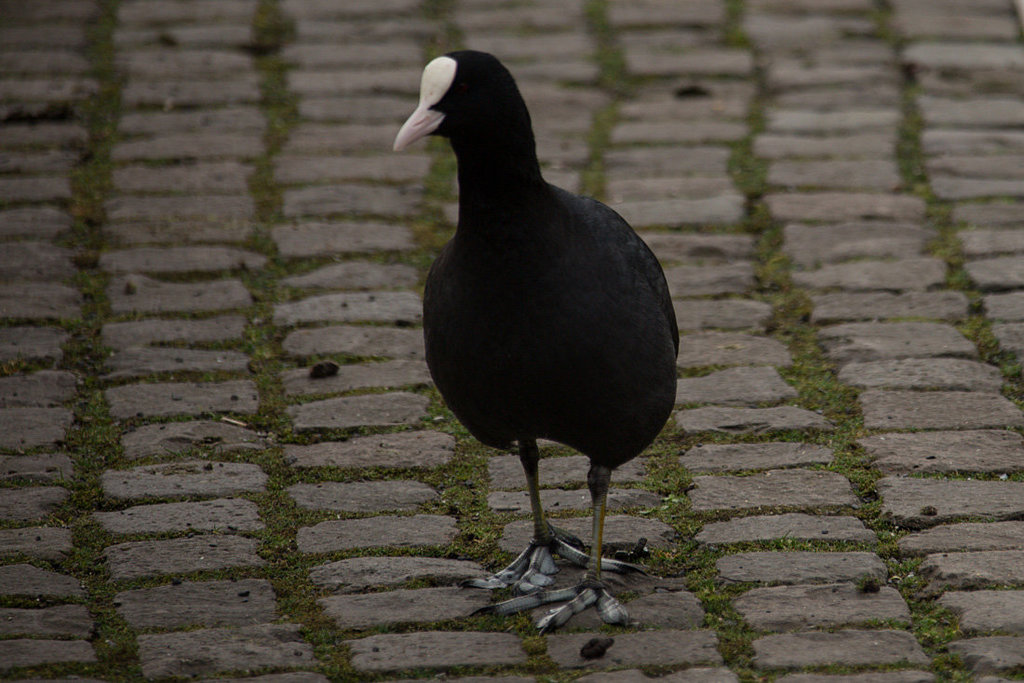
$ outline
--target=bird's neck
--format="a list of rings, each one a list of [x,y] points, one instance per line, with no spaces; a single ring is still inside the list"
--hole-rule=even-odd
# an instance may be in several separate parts
[[[532,134],[528,130],[516,136],[502,135],[500,140],[489,140],[485,143],[451,140],[458,164],[460,215],[483,213],[493,214],[503,212],[518,213],[523,207],[524,202],[536,201],[537,196],[547,194],[547,186],[541,174]]]

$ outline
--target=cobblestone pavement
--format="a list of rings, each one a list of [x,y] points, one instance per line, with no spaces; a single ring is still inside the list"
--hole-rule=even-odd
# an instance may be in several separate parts
[[[1024,672],[1024,383],[1024,48],[1010,0],[0,0],[0,676],[9,679],[136,679],[244,677],[264,681],[433,679],[521,681],[747,681],[899,683],[1020,680]],[[493,596],[457,584],[503,565],[531,533],[518,458],[481,447],[445,411],[425,368],[419,322],[424,271],[454,226],[454,165],[444,143],[392,155],[394,133],[415,104],[421,69],[428,57],[459,46],[493,51],[512,67],[531,108],[546,174],[555,183],[604,198],[633,223],[665,264],[682,332],[677,411],[654,447],[615,473],[606,545],[623,553],[646,537],[648,577],[610,580],[640,626],[612,630],[583,613],[563,632],[540,638],[527,616],[469,616]],[[542,466],[543,499],[560,524],[589,538],[584,457],[554,446]],[[615,639],[603,657],[583,659],[580,647],[600,630]]]

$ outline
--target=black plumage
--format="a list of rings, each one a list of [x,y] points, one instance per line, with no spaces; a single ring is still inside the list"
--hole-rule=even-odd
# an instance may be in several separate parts
[[[395,140],[397,149],[428,133],[448,137],[458,161],[459,215],[457,232],[439,254],[428,275],[424,298],[424,327],[427,361],[435,383],[451,410],[480,441],[500,449],[518,444],[534,507],[535,539],[526,553],[492,580],[473,583],[487,588],[513,584],[520,592],[531,593],[551,583],[551,551],[583,564],[588,560],[545,522],[537,491],[537,438],[562,442],[588,456],[593,466],[587,480],[594,498],[595,557],[599,557],[605,498],[611,470],[639,454],[659,433],[674,406],[678,333],[664,273],[650,250],[622,218],[602,203],[561,190],[542,180],[529,114],[510,72],[491,54],[461,50],[434,61],[425,71],[420,106]],[[575,607],[543,624],[544,629],[557,626],[588,604],[597,603],[607,621],[624,621],[625,613],[598,582],[601,567],[591,558],[588,579],[571,595],[553,590],[495,611],[513,611],[544,602],[583,596]],[[625,572],[632,567],[604,559],[602,568]]]

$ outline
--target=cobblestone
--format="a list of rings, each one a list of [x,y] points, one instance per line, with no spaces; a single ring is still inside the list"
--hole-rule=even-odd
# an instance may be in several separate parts
[[[340,593],[357,593],[372,587],[400,585],[414,579],[429,578],[444,585],[456,585],[467,578],[482,578],[488,574],[481,566],[471,561],[423,557],[398,556],[394,557],[355,557],[314,567],[310,572],[310,580],[318,586]]]
[[[818,627],[832,627],[856,624],[876,620],[887,620],[897,623],[910,623],[909,609],[896,589],[886,586],[873,593],[859,591],[852,583],[841,583],[816,586],[777,586],[752,589],[735,600],[733,605],[750,626],[760,631],[787,631]]]
[[[448,632],[424,631],[419,633],[374,635],[361,639],[346,641],[353,654],[352,664],[357,670],[371,672],[389,671],[416,668],[434,669],[455,666],[495,666],[520,664],[527,660],[518,637],[511,634],[479,632]]]
[[[361,519],[326,521],[310,527],[303,527],[298,530],[297,542],[299,551],[309,553],[321,553],[350,548],[391,546],[398,547],[417,547],[445,545],[451,542],[456,534],[455,519],[442,515],[418,515],[411,517],[383,516]]]
[[[256,567],[264,565],[264,561],[256,555],[256,541],[238,536],[212,535],[199,535],[187,538],[153,541],[135,541],[108,546],[103,552],[111,576],[116,580],[122,580],[237,567]]]
[[[907,663],[920,666],[928,664],[928,657],[911,633],[892,630],[866,630],[845,629],[832,632],[813,631],[765,636],[753,642],[755,665],[760,668],[797,668],[835,664],[850,666],[875,666],[888,664]]]
[[[0,425],[0,595],[0,667],[8,677],[177,678],[278,683],[433,675],[516,682],[554,678],[638,683],[656,671],[666,681],[739,681],[739,673],[794,683],[919,683],[945,679],[1009,680],[1022,668],[1022,441],[1012,354],[1024,355],[1022,68],[1018,15],[1008,0],[892,0],[881,18],[872,0],[747,0],[743,2],[446,2],[410,0],[161,0],[0,2],[0,198]],[[448,50],[454,35],[463,47],[494,51],[509,65],[529,106],[546,180],[605,198],[635,226],[667,269],[681,339],[676,418],[646,454],[615,469],[604,554],[658,550],[666,576],[603,577],[634,618],[602,657],[584,661],[579,650],[603,625],[594,609],[575,616],[566,633],[535,637],[468,614],[496,597],[456,585],[502,567],[534,534],[519,457],[482,447],[451,421],[425,370],[421,289],[427,266],[459,217],[451,159],[434,143],[398,156],[389,151],[397,129],[415,105],[423,53]],[[586,456],[544,441],[540,497],[558,525],[591,542]],[[908,561],[923,585],[913,596],[914,622],[896,589]],[[690,585],[678,569],[688,563],[717,569],[716,585]],[[919,617],[936,609],[957,627],[924,634]],[[556,587],[578,583],[584,571],[561,562]],[[311,366],[336,362],[337,374],[312,380]],[[293,598],[305,595],[322,623]]]
[[[909,434],[889,433],[861,438],[857,441],[873,459],[873,465],[883,472],[889,474],[929,473],[940,472],[995,472],[1000,473],[1016,471],[1022,467],[1024,452],[1024,439],[1014,432],[997,430],[967,430]]]
[[[1012,519],[1019,516],[1024,505],[1024,483],[1013,481],[979,481],[920,479],[885,477],[878,482],[877,487],[883,501],[883,513],[897,524],[910,528],[922,528],[953,521],[957,518],[970,516],[996,520]]]
[[[312,647],[302,640],[297,624],[262,624],[237,628],[217,628],[174,633],[143,635],[139,637],[139,653],[143,674],[148,678],[179,677],[191,677],[214,674],[223,671],[266,668],[287,668],[311,665],[314,660]]]
[[[688,494],[694,510],[732,510],[782,506],[809,508],[825,506],[858,506],[857,501],[846,478],[836,473],[805,470],[770,470],[764,473],[744,477],[722,476],[699,476],[694,478],[695,488]]]
[[[826,465],[832,461],[832,452],[827,448],[800,443],[778,442],[753,444],[699,444],[680,456],[679,463],[692,472],[715,472],[796,467],[819,464]]]
[[[853,582],[866,577],[885,582],[887,575],[887,570],[880,557],[872,553],[862,552],[832,552],[828,553],[795,551],[791,552],[751,552],[728,555],[718,560],[716,564],[720,579],[727,582],[751,582],[789,584],[815,584],[839,582]]]

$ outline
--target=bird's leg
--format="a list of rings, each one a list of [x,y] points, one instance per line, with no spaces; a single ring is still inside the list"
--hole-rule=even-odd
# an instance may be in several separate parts
[[[606,623],[624,625],[629,623],[628,613],[610,593],[601,581],[603,533],[611,469],[598,465],[592,465],[588,473],[588,484],[592,499],[593,537],[590,562],[582,582],[569,590],[571,599],[565,605],[551,610],[537,621],[536,626],[542,633],[562,626],[574,615],[595,604],[602,619]]]
[[[608,624],[627,624],[629,619],[627,612],[600,581],[601,568],[617,572],[642,571],[639,567],[626,563],[602,560],[601,556],[606,502],[611,470],[607,467],[592,465],[588,475],[588,484],[591,493],[593,517],[593,540],[590,557],[585,565],[587,570],[583,579],[578,585],[564,589],[538,591],[483,608],[477,612],[503,615],[512,614],[553,602],[566,602],[566,604],[551,610],[535,624],[542,633],[562,626],[574,615],[595,604],[601,617]]]
[[[508,566],[489,578],[483,579],[471,579],[464,582],[463,586],[491,589],[513,586],[516,593],[521,595],[539,591],[553,582],[552,575],[558,572],[553,556],[560,556],[581,566],[587,566],[587,556],[578,549],[583,543],[571,534],[552,526],[546,521],[541,504],[539,484],[539,451],[535,440],[522,440],[519,445],[520,459],[526,476],[534,526],[534,534],[529,546]]]

